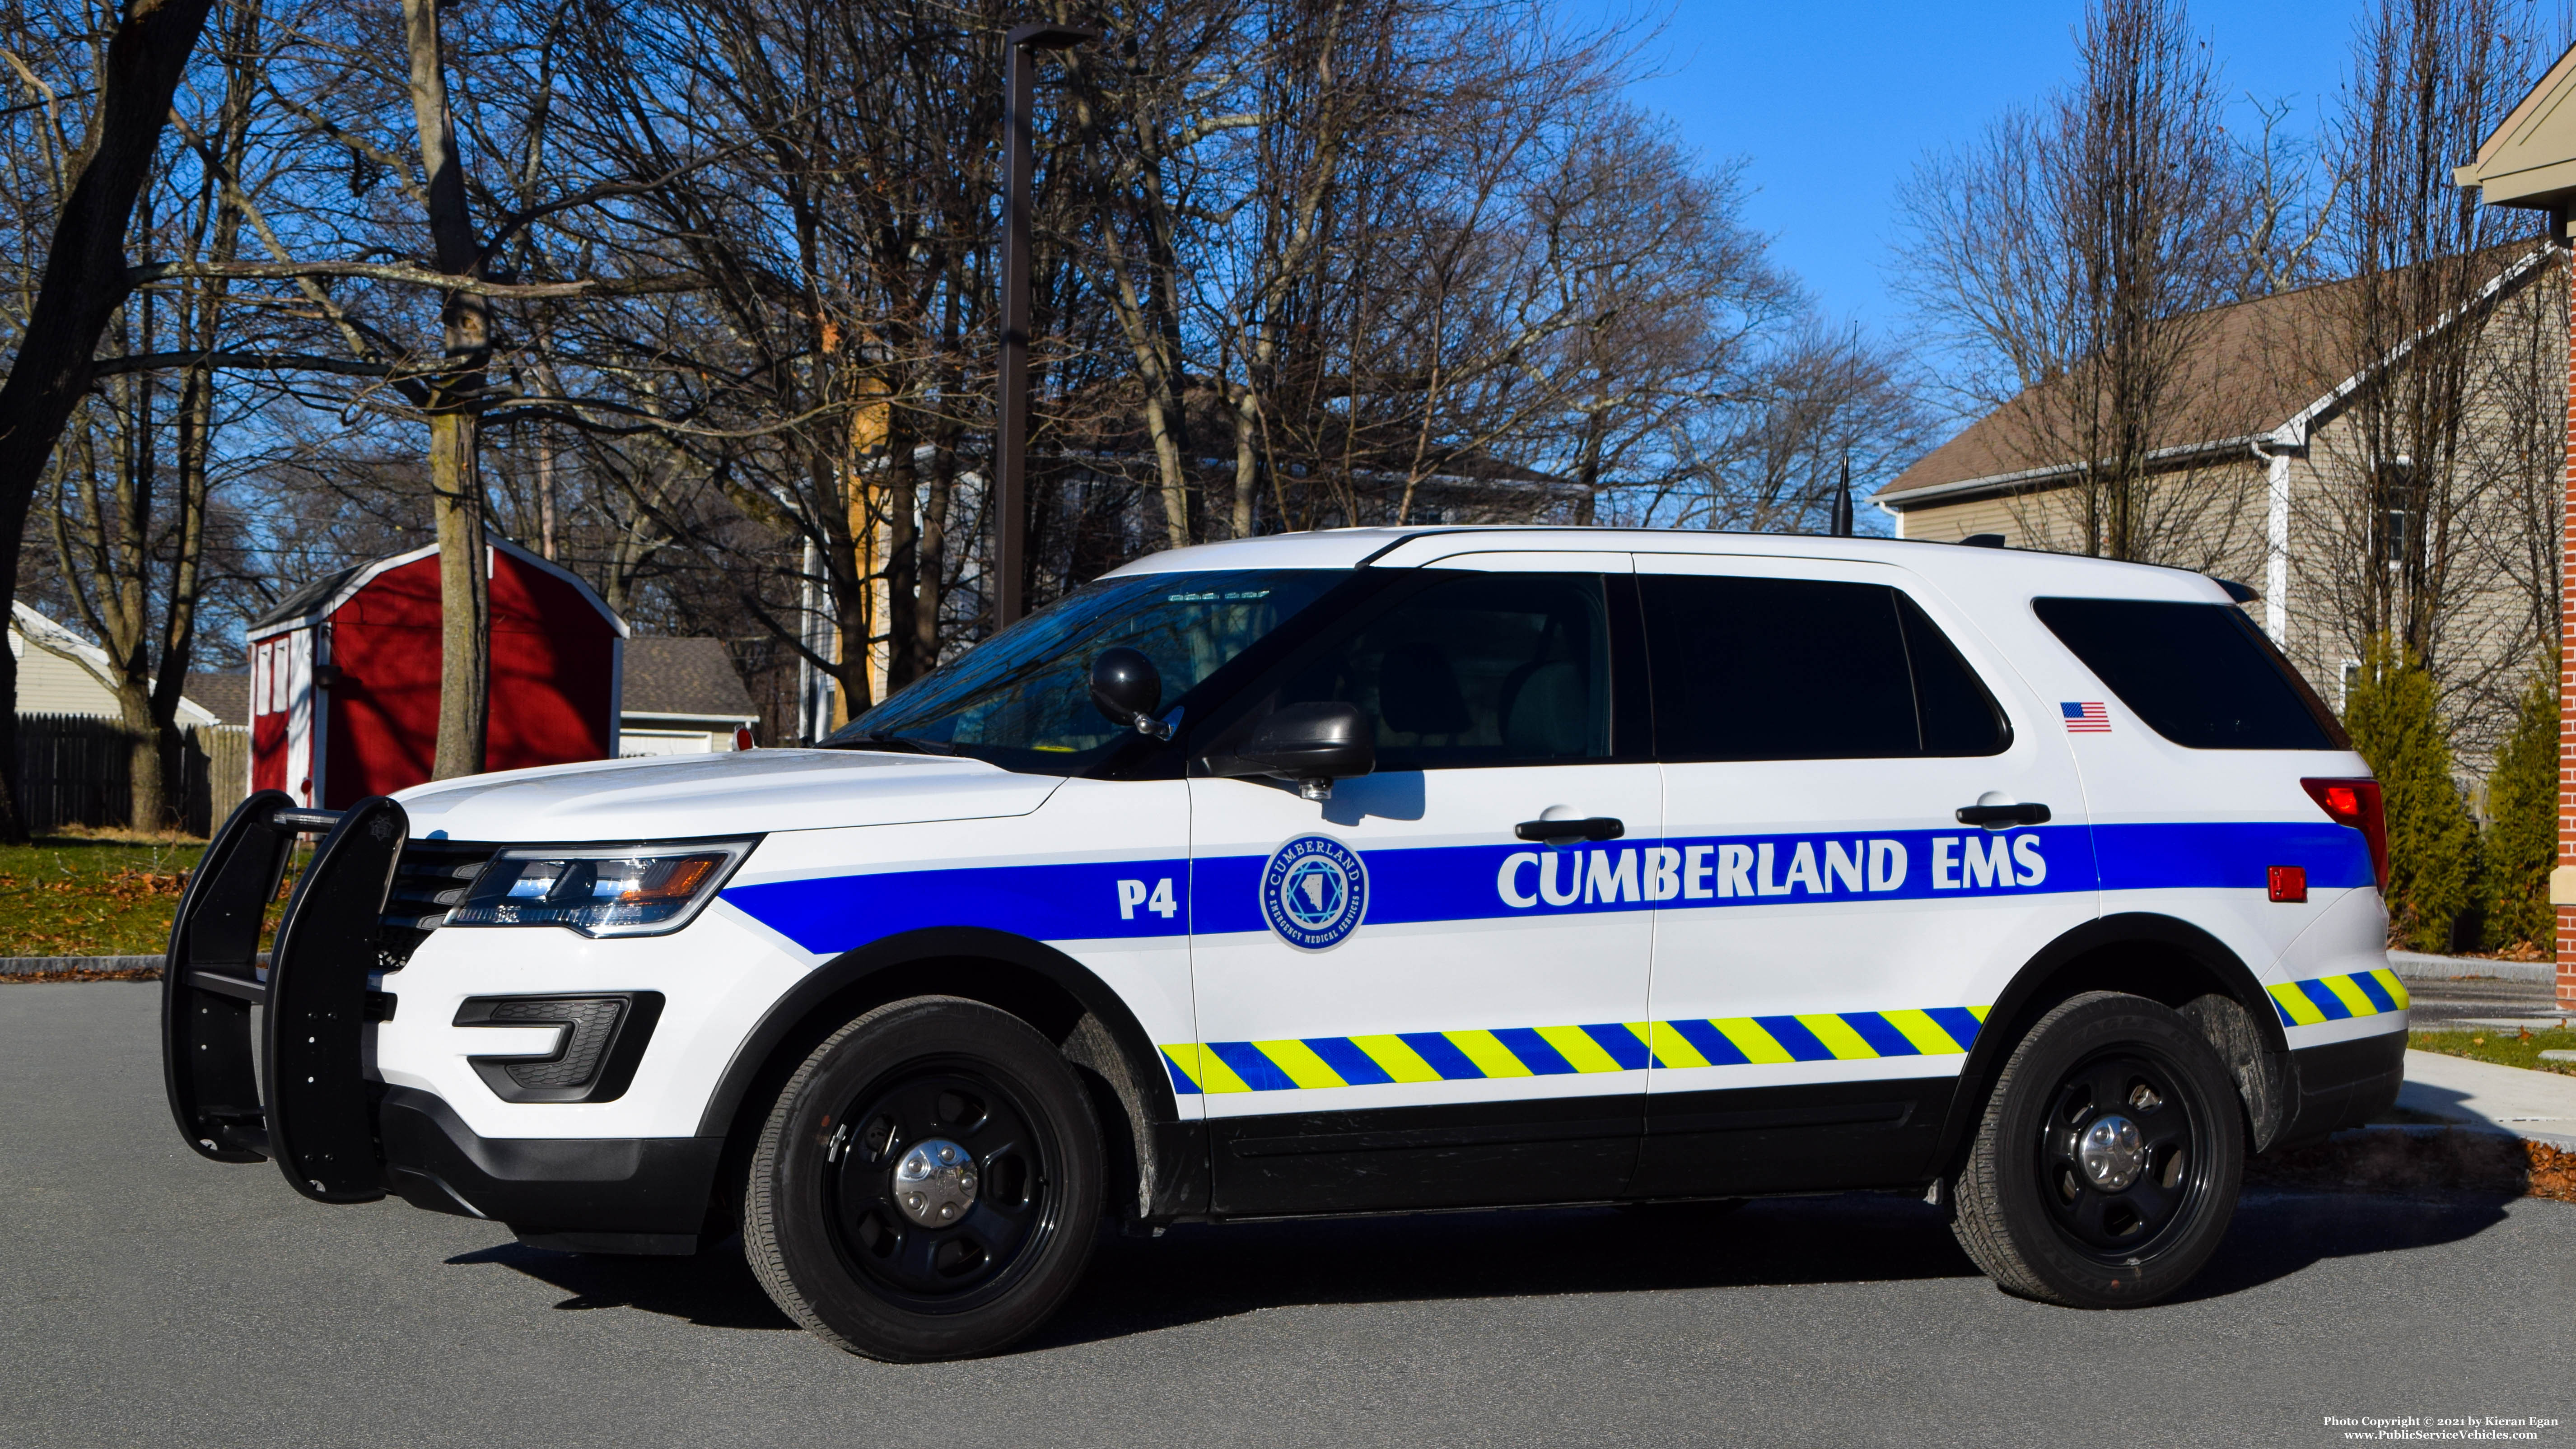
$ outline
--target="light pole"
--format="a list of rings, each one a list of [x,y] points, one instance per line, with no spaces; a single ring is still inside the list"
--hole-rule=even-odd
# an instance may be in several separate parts
[[[1034,51],[1063,49],[1096,37],[1096,31],[1041,23],[1020,26],[1007,33],[1006,97],[1005,251],[1002,284],[1002,348],[997,449],[996,626],[1006,627],[1024,615],[1025,550],[1028,516],[1025,464],[1029,418],[1028,350],[1030,323],[1030,220],[1034,162]]]

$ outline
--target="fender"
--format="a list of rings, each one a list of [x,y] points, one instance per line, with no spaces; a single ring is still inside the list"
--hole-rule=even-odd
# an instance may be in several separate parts
[[[2102,917],[2069,930],[2033,954],[1998,998],[1963,1065],[1933,1161],[1943,1172],[1955,1161],[1978,1120],[1987,1088],[2017,1040],[2035,999],[2059,980],[2064,969],[2093,954],[2122,947],[2146,946],[2175,951],[2199,967],[2244,1008],[2260,1037],[2269,1103],[2263,1108],[2247,1103],[2260,1141],[2268,1127],[2259,1117],[2277,1114],[2287,1050],[2286,1037],[2256,978],[2232,949],[2204,930],[2179,919],[2155,913],[2133,912]]]
[[[1202,1123],[1181,1121],[1168,1073],[1139,1022],[1115,991],[1077,960],[1042,942],[990,928],[945,926],[917,929],[876,940],[817,966],[769,1008],[755,1028],[738,1044],[701,1116],[699,1136],[726,1137],[748,1095],[789,1038],[835,997],[889,973],[934,962],[986,961],[1018,968],[1046,980],[1072,999],[1106,1037],[1128,1080],[1112,1084],[1129,1115],[1148,1201],[1139,1205],[1142,1217],[1193,1211],[1206,1195],[1207,1174]],[[1089,1027],[1067,1022],[1072,1031],[1061,1043],[1072,1059],[1085,1062]]]

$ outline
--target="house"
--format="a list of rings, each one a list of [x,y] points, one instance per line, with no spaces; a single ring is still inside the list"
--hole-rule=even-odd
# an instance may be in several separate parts
[[[760,717],[722,641],[714,638],[630,638],[626,643],[620,718],[619,753],[626,757],[730,751],[750,747]]]
[[[106,652],[22,601],[13,601],[8,643],[17,665],[16,708],[19,714],[46,714],[117,718],[122,716],[113,682],[116,673]],[[185,693],[178,704],[176,722],[182,727],[223,723],[219,713]],[[199,676],[191,675],[187,683],[192,687]]]
[[[2476,301],[2358,365],[2346,339],[2362,298],[2355,281],[2332,282],[2218,308],[2189,318],[2158,435],[2146,439],[2148,473],[2129,506],[2151,545],[2131,552],[2248,585],[2246,610],[2329,701],[2338,706],[2367,646],[2360,597],[2421,588],[2430,559],[2443,565],[2435,660],[2463,769],[2478,777],[2511,721],[2514,697],[2553,638],[2560,456],[2565,426],[2567,252],[2560,245],[2537,241],[2492,249],[2470,260]],[[2073,450],[2048,442],[2052,419],[2072,414],[2064,395],[2042,385],[1981,417],[1903,472],[1875,495],[1899,537],[2088,553],[2100,515]],[[2437,517],[2415,517],[2405,480],[2416,461],[2373,446],[2364,400],[2421,359],[2437,355],[2463,368],[2466,413],[2449,463],[2454,481]],[[2465,347],[2435,349],[2429,340],[2463,326]]]
[[[438,725],[442,647],[438,550],[433,546],[343,569],[290,595],[247,629],[253,788],[279,788],[306,803],[334,809],[430,780]],[[613,757],[619,753],[619,671],[627,627],[579,576],[495,537],[487,545],[490,669],[486,769],[501,770]]]

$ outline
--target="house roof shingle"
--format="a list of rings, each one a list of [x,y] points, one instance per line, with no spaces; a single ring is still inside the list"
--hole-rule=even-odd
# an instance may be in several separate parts
[[[2166,411],[2161,433],[2148,444],[2155,451],[2221,444],[2267,433],[2291,421],[2354,374],[2350,358],[2333,340],[2354,302],[2355,279],[2320,284],[2208,310],[2180,365],[2178,405]],[[2011,406],[1988,413],[1909,467],[1874,496],[1897,507],[1921,491],[1956,484],[2067,469],[2074,459],[2033,457],[2028,425]],[[2527,243],[2490,248],[2480,259],[2499,273],[2530,255]]]
[[[630,638],[624,647],[622,713],[718,716],[757,718],[758,713],[721,640],[709,637],[688,638]]]
[[[247,725],[249,721],[248,702],[250,676],[246,671],[210,673],[192,671],[185,676],[182,693],[215,716],[219,724],[235,726]]]

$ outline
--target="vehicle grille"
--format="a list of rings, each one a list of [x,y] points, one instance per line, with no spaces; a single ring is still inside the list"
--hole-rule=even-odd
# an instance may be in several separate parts
[[[418,840],[409,842],[400,856],[381,920],[384,929],[379,970],[399,970],[429,933],[443,924],[449,911],[462,901],[474,877],[498,850],[494,845]]]

